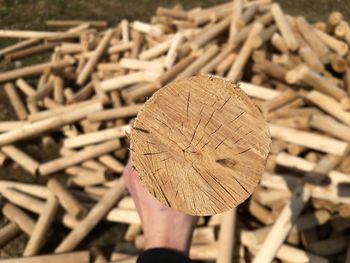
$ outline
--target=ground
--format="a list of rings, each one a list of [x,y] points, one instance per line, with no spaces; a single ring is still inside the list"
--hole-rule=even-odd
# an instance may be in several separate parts
[[[107,20],[111,26],[115,25],[122,19],[148,21],[150,17],[155,11],[158,6],[173,6],[177,4],[183,5],[186,9],[200,6],[205,7],[220,3],[226,2],[228,0],[205,0],[201,1],[197,0],[179,0],[175,1],[167,0],[25,0],[0,0],[0,29],[10,29],[43,30],[47,29],[44,22],[49,19],[66,19]],[[350,20],[350,0],[277,0],[282,6],[285,12],[294,15],[300,15],[304,16],[311,22],[321,21],[327,18],[328,14],[334,10],[341,11],[348,20]],[[124,245],[121,242],[125,226],[107,224],[94,231],[90,237],[94,237],[99,236],[97,244],[112,247],[116,244],[118,248]],[[58,144],[54,144],[49,147],[42,147],[39,140],[35,140],[20,146],[40,161],[51,159],[57,155]],[[0,179],[20,180],[26,182],[44,183],[46,179],[40,178],[34,178],[21,169],[13,165],[4,168],[0,168]],[[27,238],[23,235],[18,238],[18,242],[13,242],[0,251],[0,258],[10,256],[19,256]],[[12,109],[7,103],[7,99],[1,88],[0,91],[0,120],[6,120],[13,119],[14,113]],[[0,70],[6,70],[12,66],[0,61]],[[0,42],[0,47],[3,47],[14,41],[1,39]],[[50,247],[55,246],[56,242],[54,241],[46,246],[47,251],[50,251]],[[32,60],[26,60],[22,64],[29,64],[33,62]],[[36,59],[45,60],[47,56],[42,56]]]

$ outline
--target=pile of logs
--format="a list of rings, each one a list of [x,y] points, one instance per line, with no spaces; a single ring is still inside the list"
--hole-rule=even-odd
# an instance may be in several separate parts
[[[48,21],[48,26],[63,29],[50,32],[0,30],[0,38],[21,38],[18,43],[0,49],[1,60],[19,65],[22,59],[44,53],[50,53],[49,61],[0,73],[0,81],[18,118],[0,121],[0,164],[5,166],[15,162],[33,176],[49,176],[47,186],[11,181],[0,181],[0,191],[2,198],[2,212],[7,222],[0,230],[0,247],[5,246],[21,232],[29,236],[22,258],[4,260],[0,262],[75,262],[89,262],[90,251],[76,251],[77,247],[101,220],[130,224],[124,238],[142,250],[144,240],[138,215],[122,181],[119,177],[127,160],[128,150],[127,136],[131,128],[129,121],[136,116],[145,101],[156,91],[173,80],[199,74],[214,74],[240,83],[241,88],[256,102],[268,121],[272,138],[271,151],[260,186],[249,200],[235,211],[200,219],[195,230],[191,250],[191,258],[219,262],[263,262],[329,262],[350,262],[350,249],[348,237],[350,226],[350,157],[347,152],[350,139],[350,27],[340,12],[332,12],[327,21],[310,24],[304,17],[295,17],[285,14],[279,5],[268,0],[237,0],[205,9],[159,8],[149,22],[123,20],[116,27],[108,28],[104,21]],[[21,146],[23,142],[39,138],[42,144],[61,143],[61,147],[58,158],[39,162],[25,152]],[[49,229],[60,223],[71,230],[51,255],[40,255]],[[96,262],[135,262],[136,255],[113,253],[110,259],[98,252]],[[57,179],[57,173],[63,171],[70,176],[66,184]]]

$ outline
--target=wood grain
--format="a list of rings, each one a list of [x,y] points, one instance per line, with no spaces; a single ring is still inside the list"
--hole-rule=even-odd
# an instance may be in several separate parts
[[[191,78],[175,81],[156,92],[146,103],[138,115],[131,132],[131,142],[132,162],[146,188],[159,200],[163,203],[178,210],[195,215],[206,215],[220,213],[236,206],[249,197],[257,185],[263,172],[267,156],[269,151],[270,137],[267,125],[260,112],[238,85],[219,78],[207,76],[196,76]]]

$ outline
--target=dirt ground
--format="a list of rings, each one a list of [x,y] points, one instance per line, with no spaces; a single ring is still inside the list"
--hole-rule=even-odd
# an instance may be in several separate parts
[[[182,5],[185,9],[193,8],[198,6],[205,7],[220,3],[227,2],[227,0],[205,0],[201,1],[197,0],[178,0],[174,1],[168,0],[25,0],[0,0],[0,29],[9,29],[42,30],[48,29],[45,24],[45,21],[51,19],[60,19],[105,20],[109,22],[110,26],[116,25],[122,19],[148,21],[150,17],[155,11],[158,6],[166,6],[170,7],[178,4]],[[341,11],[348,20],[350,20],[350,0],[277,0],[282,6],[285,12],[294,15],[302,15],[312,22],[320,21],[326,19],[329,13],[334,10]],[[94,244],[118,250],[123,249],[130,249],[121,239],[127,226],[119,224],[108,224],[106,223],[93,231],[87,240],[94,240],[98,237]],[[40,161],[51,159],[57,155],[58,144],[54,144],[49,147],[43,147],[38,139],[19,145],[26,151],[31,154]],[[0,179],[13,180],[19,180],[26,182],[44,183],[47,179],[39,178],[35,178],[29,175],[23,170],[13,165],[0,168]],[[27,239],[23,234],[13,242],[0,251],[0,258],[9,257],[20,256]],[[0,88],[0,120],[6,120],[13,119],[14,113],[12,109],[8,106],[6,96]],[[44,251],[52,251],[52,247],[57,246],[57,238],[50,239],[50,243],[45,246]],[[58,229],[49,233],[50,236],[58,234],[63,235],[68,231],[57,226]],[[0,39],[0,47],[6,46],[15,40],[8,40]],[[12,66],[5,65],[3,61],[0,61],[0,70],[5,70]],[[45,60],[47,56],[39,56],[36,61],[41,60]],[[29,64],[33,62],[32,60],[25,60],[23,64]],[[90,242],[84,242],[84,245],[91,244]],[[60,177],[64,179],[64,174]]]

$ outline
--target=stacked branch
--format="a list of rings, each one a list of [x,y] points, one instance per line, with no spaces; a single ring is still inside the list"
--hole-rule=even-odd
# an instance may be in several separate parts
[[[350,124],[350,27],[340,12],[332,12],[327,20],[312,24],[302,17],[294,17],[284,13],[279,5],[268,0],[237,0],[204,9],[159,8],[149,22],[123,20],[116,27],[108,28],[103,21],[47,21],[55,30],[48,32],[0,30],[0,38],[21,38],[18,43],[1,49],[0,57],[9,63],[44,53],[51,54],[47,62],[2,72],[0,78],[17,118],[0,121],[0,164],[5,165],[14,162],[34,176],[55,176],[62,171],[70,175],[66,185],[56,181],[50,181],[48,187],[7,181],[0,181],[0,192],[6,202],[1,210],[8,221],[0,230],[0,245],[4,246],[20,233],[30,236],[22,258],[15,262],[35,262],[52,224],[61,224],[72,230],[54,252],[69,252],[74,250],[100,221],[105,220],[130,224],[124,237],[139,248],[143,248],[143,235],[133,201],[124,193],[125,187],[117,177],[122,173],[127,159],[127,134],[132,131],[128,121],[136,116],[145,101],[155,92],[172,81],[200,74],[212,74],[239,83],[241,88],[254,100],[269,123],[270,132],[273,139],[265,173],[259,187],[245,205],[225,214],[214,215],[207,221],[200,220],[195,232],[191,249],[192,258],[224,262],[270,262],[276,259],[283,262],[328,262],[331,258],[343,262],[350,259],[349,241],[347,237],[349,233],[350,202],[348,185],[350,181],[350,158],[348,152]],[[21,143],[32,139],[45,145],[53,141],[62,144],[58,157],[50,160],[37,160],[26,152]],[[136,258],[116,252],[111,260],[118,262],[133,262]],[[61,261],[59,254],[50,256],[50,262]],[[62,254],[67,262],[69,254]]]

